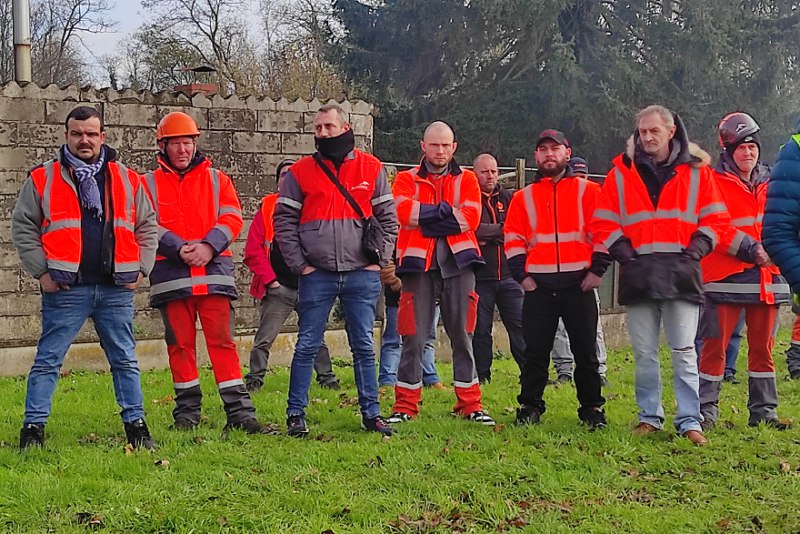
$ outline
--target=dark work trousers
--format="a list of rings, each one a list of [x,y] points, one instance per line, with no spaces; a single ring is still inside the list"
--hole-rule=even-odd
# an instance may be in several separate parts
[[[580,406],[578,411],[579,415],[604,404],[605,400],[601,393],[601,379],[599,374],[595,343],[598,314],[594,293],[581,291],[579,286],[558,290],[541,288],[525,293],[523,308],[523,329],[526,346],[525,362],[521,379],[521,392],[518,398],[520,404],[535,407],[543,414],[545,407],[543,395],[548,379],[548,369],[559,318],[564,322],[575,359],[574,381]]]
[[[522,331],[522,310],[524,293],[518,282],[511,278],[501,280],[476,280],[476,291],[479,297],[478,306],[477,324],[472,343],[476,367],[479,380],[484,381],[490,381],[493,358],[493,339],[492,335],[495,307],[498,311],[509,338],[511,353],[521,371],[524,365],[525,351],[525,343]]]

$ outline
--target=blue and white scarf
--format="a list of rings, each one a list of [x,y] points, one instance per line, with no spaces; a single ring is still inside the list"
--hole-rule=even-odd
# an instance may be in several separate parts
[[[79,195],[82,206],[90,210],[94,211],[97,218],[102,220],[103,216],[103,209],[98,184],[95,177],[103,167],[106,153],[105,145],[102,147],[99,158],[95,163],[89,164],[72,154],[66,145],[62,148],[66,159],[73,171],[73,175],[77,183]]]

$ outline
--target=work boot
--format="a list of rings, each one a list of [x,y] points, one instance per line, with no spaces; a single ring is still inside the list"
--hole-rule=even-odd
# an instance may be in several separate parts
[[[702,432],[698,430],[689,430],[683,434],[683,437],[687,438],[690,442],[697,446],[704,446],[708,444],[708,439],[704,436]]]
[[[156,445],[150,434],[149,430],[145,421],[142,417],[130,423],[124,423],[124,427],[128,443],[131,444],[134,448],[152,451],[156,449]]]
[[[588,426],[589,433],[600,429],[605,428],[608,424],[607,419],[602,408],[596,407],[579,414],[579,419]]]
[[[35,446],[42,447],[44,446],[45,438],[45,429],[44,424],[27,424],[22,427],[20,434],[20,450],[23,451],[29,447]]]
[[[300,415],[291,415],[287,417],[287,434],[292,437],[304,437],[308,435],[309,431],[304,416]]]
[[[542,410],[536,406],[522,405],[516,410],[516,416],[515,421],[517,425],[531,425],[540,423],[540,419],[542,414]]]
[[[655,433],[659,431],[660,429],[649,423],[644,422],[640,422],[633,428],[632,433],[635,435],[645,435]]]
[[[262,423],[255,418],[251,418],[238,422],[233,423],[229,422],[225,427],[224,430],[241,430],[248,434],[254,435],[257,434],[278,434],[280,431],[276,425]]]

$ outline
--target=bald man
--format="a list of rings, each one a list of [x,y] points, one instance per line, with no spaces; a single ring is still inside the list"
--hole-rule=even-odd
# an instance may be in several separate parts
[[[474,268],[484,264],[475,233],[480,221],[481,195],[478,180],[472,171],[460,168],[453,157],[457,147],[452,129],[446,124],[438,121],[428,126],[420,143],[424,156],[419,166],[398,174],[393,188],[400,226],[397,245],[397,272],[403,285],[398,312],[398,331],[403,337],[403,346],[395,390],[395,404],[389,423],[399,423],[411,420],[418,415],[422,388],[422,351],[427,334],[432,324],[435,307],[439,302],[444,326],[450,340],[453,354],[454,389],[457,399],[453,413],[475,423],[490,426],[496,423],[482,408],[480,387],[472,351],[471,336],[476,327],[478,298],[475,288]]]
[[[478,179],[481,191],[482,208],[480,224],[476,232],[480,247],[481,254],[487,264],[476,269],[476,291],[479,296],[477,323],[472,343],[478,377],[481,384],[490,382],[493,357],[493,330],[495,306],[498,310],[509,337],[511,353],[521,370],[524,362],[525,345],[522,330],[522,309],[524,293],[518,282],[511,276],[503,249],[503,228],[508,207],[511,201],[512,191],[505,189],[498,183],[499,173],[497,160],[490,154],[485,153],[477,156],[473,162],[473,169]]]

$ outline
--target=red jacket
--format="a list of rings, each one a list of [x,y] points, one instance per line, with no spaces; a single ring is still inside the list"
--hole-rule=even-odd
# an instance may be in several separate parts
[[[274,237],[273,216],[278,194],[274,193],[263,198],[261,208],[254,217],[249,228],[244,251],[244,263],[253,274],[250,289],[250,295],[259,300],[263,299],[266,293],[266,287],[278,278],[270,262],[270,253],[274,246]]]

